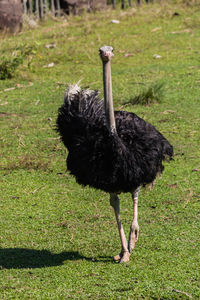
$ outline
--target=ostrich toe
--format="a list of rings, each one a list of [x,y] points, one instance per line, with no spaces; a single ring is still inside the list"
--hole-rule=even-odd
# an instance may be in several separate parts
[[[114,258],[114,261],[119,261],[122,257],[123,255],[121,251],[118,255],[114,256],[113,260]]]

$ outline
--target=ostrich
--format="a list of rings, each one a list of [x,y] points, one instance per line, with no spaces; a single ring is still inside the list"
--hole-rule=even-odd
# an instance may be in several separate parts
[[[121,250],[119,254],[113,257],[115,261],[124,262],[128,262],[131,253],[138,239],[139,234],[138,215],[138,196],[141,186],[154,182],[157,175],[163,171],[162,161],[167,158],[171,159],[173,155],[173,148],[167,140],[156,128],[133,113],[125,111],[114,111],[113,106],[111,72],[111,59],[113,55],[113,48],[109,46],[103,46],[98,50],[103,64],[104,103],[99,97],[97,91],[82,89],[77,84],[69,86],[64,97],[64,104],[59,108],[57,120],[57,130],[60,135],[62,141],[68,150],[67,167],[71,174],[75,176],[77,182],[84,186],[88,185],[94,188],[102,190],[110,194],[110,204],[114,209],[121,242]],[[131,192],[133,203],[133,218],[131,223],[128,244],[120,218],[120,204],[118,196],[122,192],[126,193]]]

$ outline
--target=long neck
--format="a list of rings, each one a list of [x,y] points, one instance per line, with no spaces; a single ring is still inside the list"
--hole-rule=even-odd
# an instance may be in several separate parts
[[[110,130],[112,133],[116,133],[116,126],[115,121],[113,103],[112,92],[112,88],[111,69],[111,64],[110,59],[108,62],[104,62],[103,60],[103,74],[104,92],[104,100],[105,110],[107,125]]]

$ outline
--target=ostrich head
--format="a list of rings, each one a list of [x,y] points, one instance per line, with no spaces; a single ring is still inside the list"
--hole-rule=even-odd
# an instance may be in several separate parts
[[[103,62],[107,62],[111,60],[112,56],[114,56],[113,51],[113,47],[109,46],[104,46],[99,49],[99,54]]]

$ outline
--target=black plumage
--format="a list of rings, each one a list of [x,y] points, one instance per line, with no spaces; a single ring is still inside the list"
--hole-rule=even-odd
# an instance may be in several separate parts
[[[132,192],[138,187],[153,182],[157,174],[162,172],[163,168],[162,161],[167,158],[171,158],[173,154],[173,148],[167,140],[156,128],[133,113],[122,111],[115,111],[115,117],[117,134],[111,132],[107,127],[103,101],[99,99],[98,92],[82,89],[76,85],[68,88],[65,96],[64,103],[59,110],[57,121],[57,129],[64,144],[68,148],[67,166],[71,174],[75,176],[78,183],[86,186],[86,185],[112,193],[128,192]]]

